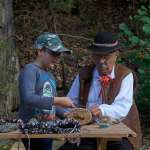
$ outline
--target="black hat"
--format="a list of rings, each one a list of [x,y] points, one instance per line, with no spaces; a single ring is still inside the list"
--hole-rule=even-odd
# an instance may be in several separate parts
[[[124,45],[118,44],[118,40],[117,42],[116,38],[111,32],[107,31],[101,31],[103,32],[99,32],[96,36],[92,45],[90,46],[85,47],[88,49],[86,50],[88,50],[95,53],[105,53],[117,50],[118,49]]]

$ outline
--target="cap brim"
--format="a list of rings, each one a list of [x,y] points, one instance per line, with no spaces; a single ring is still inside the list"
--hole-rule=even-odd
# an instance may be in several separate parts
[[[59,49],[57,46],[53,46],[49,47],[47,46],[46,48],[53,51],[58,52],[62,52],[67,54],[71,54],[71,51],[62,46],[59,46]]]
[[[101,47],[93,45],[89,46],[86,47],[86,49],[92,52],[97,53],[105,53],[109,52],[114,51],[124,46],[121,44],[117,44],[116,46],[112,47]]]
[[[61,50],[61,52],[68,54],[72,54],[70,53],[72,52],[64,47],[62,47]]]

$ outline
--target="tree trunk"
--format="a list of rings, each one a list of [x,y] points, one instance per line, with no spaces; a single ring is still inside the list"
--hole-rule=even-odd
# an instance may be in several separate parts
[[[19,98],[18,83],[19,67],[18,58],[18,54],[16,50],[15,51],[14,39],[10,36],[14,35],[13,30],[13,13],[12,8],[13,10],[12,4],[12,0],[0,0],[0,117],[9,117],[9,115],[13,110],[17,110],[19,105]]]

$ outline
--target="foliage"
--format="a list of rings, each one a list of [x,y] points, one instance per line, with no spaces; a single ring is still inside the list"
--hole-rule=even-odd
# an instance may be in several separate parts
[[[118,56],[117,59],[116,63],[118,63],[124,66],[126,66],[126,64],[123,60],[122,62],[123,56]]]
[[[38,27],[38,25],[33,18],[33,24],[34,26],[32,30],[32,33],[36,33],[38,37],[39,35],[40,37],[40,31]]]
[[[89,30],[86,34],[90,36],[92,40],[93,38],[94,40],[94,38],[100,30],[101,29],[94,29],[93,28],[89,29]]]
[[[75,5],[75,0],[54,0],[52,4],[53,8],[55,8],[61,11],[69,12],[68,11],[68,9],[71,8],[76,8]],[[88,0],[91,2],[92,2],[92,0]],[[95,1],[96,1],[97,0],[95,0]]]
[[[128,55],[128,58],[132,61],[134,65],[138,66],[138,71],[140,75],[140,76],[138,79],[138,84],[140,85],[136,93],[137,95],[137,99],[136,103],[139,110],[144,109],[148,109],[150,106],[150,65],[150,56],[149,52],[150,42],[150,19],[147,15],[147,13],[148,9],[143,6],[141,6],[141,10],[138,10],[139,15],[135,15],[134,18],[135,18],[134,23],[136,24],[141,22],[145,25],[142,26],[142,32],[141,32],[139,37],[134,35],[133,34],[129,29],[126,24],[120,24],[119,27],[122,31],[118,34],[121,36],[125,35],[128,36],[129,36],[129,40],[124,43],[125,47],[126,46],[132,45],[135,46],[134,52],[133,52]],[[150,7],[150,6],[148,7],[149,9]]]
[[[88,16],[85,18],[87,19],[91,22],[89,23],[93,23],[93,21],[99,18],[98,15],[91,13],[93,12],[88,12]]]
[[[98,29],[90,28],[88,32],[86,34],[92,38],[90,39],[94,39],[94,38],[100,30],[101,29]],[[98,15],[95,14],[91,12],[88,12],[88,16],[85,18],[87,19],[91,22],[89,23],[93,23],[93,21],[97,20],[99,18]]]
[[[1,145],[0,146],[0,150],[11,150],[12,147],[15,141],[12,141],[12,142]]]
[[[61,11],[63,11],[68,12],[68,8],[75,8],[74,1],[75,0],[54,0],[54,2],[52,4],[53,8],[55,8]]]
[[[1,42],[0,43],[0,49],[1,51],[5,51],[5,52],[1,58],[1,62],[2,62],[4,63],[0,64],[0,78],[1,78],[3,82],[0,82],[5,85],[1,86],[0,92],[1,90],[2,94],[6,93],[10,91],[14,91],[13,92],[17,90],[18,90],[18,85],[14,85],[11,83],[11,79],[14,79],[18,73],[17,71],[10,71],[7,73],[6,74],[6,69],[9,69],[10,65],[10,63],[6,63],[5,60],[7,53],[11,55],[13,55],[14,51],[15,52],[19,52],[18,51],[17,49],[12,50],[11,46],[9,46],[11,45],[7,43],[7,40],[11,38],[14,38],[14,36],[12,36],[8,38],[5,41]],[[13,62],[15,58],[12,56],[11,60],[12,58]],[[3,87],[5,88],[2,88]]]
[[[131,0],[127,0],[127,1],[129,4],[129,9],[133,9],[132,4],[135,3],[134,5],[141,6],[143,5],[147,6],[148,0],[135,0],[137,1]],[[134,6],[134,7],[135,7],[136,6]]]

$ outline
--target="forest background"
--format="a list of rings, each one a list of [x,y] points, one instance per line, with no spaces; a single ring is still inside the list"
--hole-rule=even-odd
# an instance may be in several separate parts
[[[79,68],[89,64],[93,64],[92,54],[85,49],[86,45],[91,45],[96,34],[100,31],[110,31],[115,35],[119,43],[124,44],[124,47],[120,49],[120,53],[117,62],[132,69],[136,74],[138,78],[138,89],[134,97],[140,114],[140,118],[143,138],[143,144],[142,149],[149,149],[150,145],[149,141],[150,139],[150,108],[150,73],[149,69],[150,65],[150,41],[150,15],[149,6],[150,2],[146,0],[81,0],[12,0],[13,12],[13,24],[14,28],[12,36],[15,38],[15,47],[14,51],[16,51],[18,55],[19,67],[19,71],[11,72],[5,79],[5,85],[1,90],[2,94],[4,95],[11,91],[18,91],[18,87],[16,85],[10,86],[9,78],[17,77],[25,65],[34,61],[35,57],[34,43],[38,36],[45,33],[53,33],[59,36],[64,46],[72,51],[72,55],[62,55],[58,63],[50,70],[54,75],[56,79],[56,84],[59,97],[60,96],[66,96],[78,72]],[[12,117],[17,116],[19,108],[19,100],[8,114]],[[7,43],[1,42],[2,47],[8,47]],[[2,64],[0,68],[7,69],[7,65]],[[0,76],[5,76],[1,71]]]

